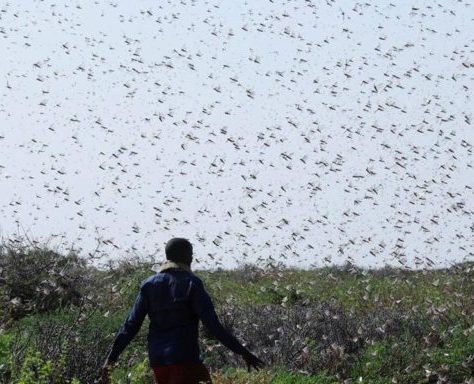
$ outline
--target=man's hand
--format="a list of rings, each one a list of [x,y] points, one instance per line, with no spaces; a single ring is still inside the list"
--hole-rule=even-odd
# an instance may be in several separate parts
[[[110,374],[111,370],[113,367],[113,362],[106,361],[101,370],[101,384],[110,384]]]
[[[256,356],[249,351],[243,355],[242,356],[245,361],[247,365],[248,372],[250,372],[252,366],[256,371],[265,366],[265,363]]]

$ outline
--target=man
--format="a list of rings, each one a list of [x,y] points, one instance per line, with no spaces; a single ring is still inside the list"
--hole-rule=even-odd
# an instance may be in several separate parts
[[[158,384],[183,384],[212,383],[209,372],[202,362],[198,341],[198,323],[200,319],[207,328],[222,344],[243,357],[250,372],[251,367],[258,369],[264,366],[263,362],[248,350],[233,336],[224,329],[215,312],[213,304],[200,279],[191,272],[191,266],[193,251],[191,243],[183,238],[173,238],[167,242],[165,249],[167,262],[161,267],[159,272],[143,281],[133,307],[124,323],[117,334],[102,370],[102,380],[104,384],[110,382],[109,376],[110,370],[116,362],[120,354],[138,332],[146,315],[149,315],[150,323],[148,337],[148,352],[150,365],[154,373],[154,377]]]

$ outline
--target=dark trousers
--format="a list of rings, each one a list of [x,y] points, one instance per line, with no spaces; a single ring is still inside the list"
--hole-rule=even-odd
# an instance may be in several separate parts
[[[156,383],[159,384],[212,384],[212,381],[209,372],[203,363],[191,363],[189,364],[176,364],[163,366],[153,367],[154,377]]]

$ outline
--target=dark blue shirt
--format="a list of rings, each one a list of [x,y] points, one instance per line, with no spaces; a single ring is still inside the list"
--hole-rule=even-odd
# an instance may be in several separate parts
[[[216,314],[213,304],[200,279],[190,272],[177,268],[171,268],[149,277],[142,282],[137,298],[127,318],[118,332],[107,360],[115,362],[120,354],[138,332],[147,314],[150,320],[148,339],[149,362],[151,367],[174,364],[203,362],[198,341],[199,334],[198,325],[200,319],[208,330],[224,345],[237,354],[242,354],[247,351],[232,335],[223,328]]]

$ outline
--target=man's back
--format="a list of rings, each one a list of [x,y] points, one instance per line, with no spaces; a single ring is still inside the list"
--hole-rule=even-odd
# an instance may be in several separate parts
[[[174,364],[202,362],[198,341],[198,324],[200,319],[213,335],[226,346],[238,354],[242,354],[247,351],[239,342],[222,327],[215,312],[211,299],[205,290],[202,281],[192,273],[179,268],[169,268],[144,280],[134,305],[128,317],[119,332],[109,357],[113,362],[138,331],[146,315],[148,315],[150,320],[148,339],[148,346],[150,365],[155,366]]]
[[[148,339],[148,348],[151,365],[161,365],[198,362],[202,361],[200,354],[198,342],[198,328],[199,318],[192,305],[192,295],[195,291],[195,285],[201,283],[197,277],[180,269],[170,269],[150,277],[143,282],[141,288],[142,293],[148,304],[148,313],[150,321]]]

